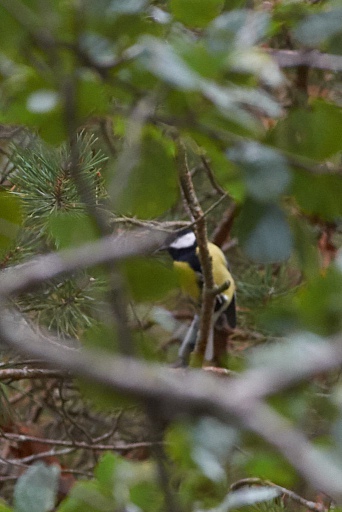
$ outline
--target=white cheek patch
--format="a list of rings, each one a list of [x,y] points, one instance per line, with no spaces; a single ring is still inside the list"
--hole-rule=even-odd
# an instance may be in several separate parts
[[[176,249],[182,249],[190,247],[194,245],[196,241],[196,238],[194,233],[193,232],[189,232],[178,238],[171,244],[170,245],[171,248]]]

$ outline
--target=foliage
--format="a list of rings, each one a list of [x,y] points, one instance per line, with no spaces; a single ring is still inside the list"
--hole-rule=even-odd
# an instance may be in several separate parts
[[[295,339],[304,354],[325,341],[318,337],[341,334],[341,258],[338,252],[341,245],[341,101],[338,74],[341,70],[341,4],[333,0],[318,2],[191,0],[118,0],[78,1],[0,0],[0,185],[0,259],[2,268],[25,263],[31,256],[78,247],[114,232],[120,236],[135,226],[168,231],[188,219],[186,203],[178,191],[178,147],[183,143],[194,186],[214,237],[223,232],[238,289],[239,325],[229,340],[228,368],[235,371],[276,366],[277,361],[294,369],[301,356],[284,336],[302,331]],[[22,431],[26,423],[40,425],[39,438],[69,441],[68,451],[51,461],[34,448],[24,455],[11,446],[11,458],[46,461],[30,467],[22,476],[15,472],[14,510],[106,511],[111,510],[204,510],[221,511],[253,506],[275,510],[288,507],[271,486],[228,491],[234,481],[254,476],[310,494],[299,475],[277,450],[255,435],[205,416],[171,423],[161,415],[154,429],[151,410],[143,412],[108,390],[83,384],[81,393],[68,381],[52,380],[52,384],[6,381],[0,399],[11,414],[10,420],[1,419],[5,438]],[[104,265],[72,273],[21,294],[12,303],[35,326],[56,333],[59,339],[75,338],[89,347],[153,361],[171,362],[176,358],[174,339],[184,336],[182,317],[189,316],[175,290],[176,285],[167,256],[153,255],[147,258],[134,258],[111,267]],[[330,448],[341,465],[340,384],[334,373],[272,397],[271,406],[329,452]],[[57,487],[59,478],[55,463],[65,475],[70,468],[89,479],[77,482],[60,505]],[[6,353],[1,369],[25,368],[25,363]],[[121,446],[140,441],[143,454]],[[118,455],[108,453],[98,460],[106,442]],[[233,207],[237,218],[226,218]],[[13,491],[4,486],[6,499]],[[120,344],[123,330],[126,350]],[[158,453],[161,438],[167,442]],[[293,57],[289,66],[281,59]],[[1,503],[0,510],[12,510]],[[11,412],[18,399],[17,412]]]

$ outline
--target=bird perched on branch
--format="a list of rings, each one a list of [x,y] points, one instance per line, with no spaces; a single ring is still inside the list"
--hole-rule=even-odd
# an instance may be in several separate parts
[[[175,269],[179,277],[180,285],[183,292],[189,296],[198,307],[201,302],[203,279],[202,270],[199,258],[199,250],[194,232],[190,229],[185,229],[178,233],[175,239],[168,244],[168,251],[173,259]],[[219,292],[216,296],[210,339],[207,340],[207,347],[205,355],[206,360],[212,360],[214,355],[213,336],[213,327],[221,321],[223,315],[225,316],[230,327],[235,329],[236,323],[235,292],[235,282],[228,268],[227,260],[219,247],[209,241],[208,248],[212,261],[212,268],[214,284],[218,288]],[[194,348],[199,330],[199,316],[196,314],[192,323],[179,350],[179,355],[183,362],[187,362],[189,355]]]

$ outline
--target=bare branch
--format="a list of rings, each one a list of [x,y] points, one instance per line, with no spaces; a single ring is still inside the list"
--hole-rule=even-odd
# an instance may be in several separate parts
[[[0,370],[0,381],[17,381],[27,379],[42,379],[61,378],[65,377],[65,373],[59,371],[39,368],[24,368],[20,369],[4,369]]]
[[[13,433],[4,433],[2,438],[9,440],[19,442],[26,442],[30,441],[48,445],[59,446],[82,449],[103,451],[110,450],[123,452],[126,451],[139,448],[147,448],[156,444],[156,441],[151,442],[145,441],[144,442],[107,444],[101,443],[92,443],[73,441],[68,441],[57,439],[52,439]]]
[[[200,365],[203,360],[206,348],[207,342],[210,336],[210,331],[212,328],[212,318],[215,300],[215,295],[210,292],[214,287],[214,283],[211,259],[208,248],[208,242],[205,218],[194,189],[190,171],[188,167],[187,160],[186,150],[182,142],[178,140],[178,166],[180,183],[184,196],[186,202],[189,208],[194,221],[196,222],[195,228],[203,277],[203,282],[202,301],[200,323],[200,335],[196,345],[195,352],[199,359]]]
[[[84,245],[79,248],[52,253],[48,255],[36,258],[27,263],[9,268],[2,272],[1,277],[1,295],[8,296],[26,291],[46,281],[76,270],[103,264],[112,261],[118,262],[130,257],[142,255],[151,253],[163,244],[166,237],[164,233],[139,230],[128,234],[105,237],[98,241]]]
[[[259,478],[245,478],[236,482],[230,486],[230,490],[233,491],[245,486],[255,486],[253,485],[262,486],[268,486],[277,489],[284,495],[288,497],[292,500],[301,505],[314,512],[325,512],[327,509],[323,504],[307,500],[296,493],[290,490],[276,484],[268,480],[263,480]]]
[[[342,70],[342,56],[338,55],[323,53],[316,50],[299,51],[289,50],[279,50],[269,49],[268,52],[277,62],[280,67],[292,67],[305,66],[311,68],[323,69],[337,72]]]
[[[36,334],[27,328],[16,328],[5,313],[0,316],[0,339],[11,347],[22,353],[41,358],[55,367],[90,380],[157,408],[161,415],[169,419],[185,414],[193,416],[205,414],[214,416],[224,422],[237,423],[257,434],[278,449],[303,476],[311,485],[332,497],[336,501],[342,501],[342,471],[332,460],[314,446],[298,431],[289,422],[260,401],[264,379],[269,385],[264,387],[263,396],[287,387],[320,372],[338,368],[342,362],[342,348],[340,343],[321,343],[318,350],[306,351],[301,362],[304,371],[295,370],[290,378],[285,375],[292,372],[288,367],[275,373],[272,369],[267,368],[244,375],[226,382],[201,371],[181,372],[119,356],[115,357],[101,356],[98,351],[68,351],[53,344],[39,343]]]

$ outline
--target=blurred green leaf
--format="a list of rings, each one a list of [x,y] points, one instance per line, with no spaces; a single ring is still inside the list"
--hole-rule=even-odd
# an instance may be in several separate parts
[[[147,481],[143,481],[135,484],[130,487],[130,499],[132,503],[142,511],[151,512],[158,511],[162,510],[163,504],[163,498],[161,490],[159,486],[155,482]]]
[[[244,173],[245,183],[250,196],[259,201],[263,201],[268,202],[276,199],[287,190],[291,180],[291,176],[285,159],[279,152],[255,142],[244,142],[227,152],[228,159],[230,159],[234,162],[239,164]]]
[[[140,160],[131,172],[128,178],[128,182],[126,188],[118,199],[117,209],[121,212],[125,212],[131,215],[136,215],[141,218],[152,218],[163,213],[174,204],[178,196],[177,177],[173,152],[174,148],[172,143],[167,139],[162,138],[159,132],[149,129],[142,141]]]
[[[89,481],[87,482],[78,482],[71,490],[67,497],[58,508],[58,512],[107,512],[112,511],[115,506],[115,501],[112,496],[107,496],[102,493],[100,489],[97,481]]]
[[[313,102],[309,109],[299,109],[291,111],[288,116],[278,122],[274,129],[270,133],[269,140],[279,148],[292,153],[312,159],[319,160],[325,159],[341,151],[342,147],[342,141],[340,135],[340,129],[342,125],[342,113],[340,107],[320,100]]]
[[[15,239],[23,219],[22,218],[21,203],[20,199],[13,194],[4,190],[0,190],[0,255],[9,248]]]
[[[341,175],[327,174],[318,174],[297,170],[294,174],[291,192],[302,210],[307,214],[317,216],[324,220],[333,221],[342,216],[342,179]]]
[[[238,48],[237,50],[231,53],[229,60],[229,65],[233,72],[248,73],[259,78],[262,82],[270,87],[278,87],[285,83],[285,78],[276,62],[271,58],[272,57],[258,48],[249,49],[251,48],[244,49]]]
[[[291,335],[279,342],[259,347],[250,351],[248,355],[248,361],[249,367],[256,368],[272,368],[277,372],[283,373],[287,368],[291,367],[291,372],[300,374],[307,355],[311,353],[315,354],[319,353],[320,347],[324,347],[326,343],[325,339],[311,332],[304,331]]]
[[[117,352],[118,348],[117,337],[117,333],[114,325],[96,324],[88,328],[85,332],[82,340],[86,347],[97,350],[105,350],[111,352]]]
[[[218,481],[225,480],[226,475],[225,466],[228,460],[232,450],[237,440],[237,430],[226,425],[213,418],[207,418],[203,417],[194,425],[192,440],[192,457],[201,469],[204,475],[213,481]]]
[[[111,100],[111,94],[108,88],[93,75],[89,73],[89,75],[85,74],[81,77],[77,85],[76,115],[79,122],[81,122],[89,118],[89,116],[102,115],[106,114]]]
[[[6,504],[1,502],[0,505],[0,512],[14,512],[13,508],[8,507]]]
[[[262,38],[266,35],[270,20],[270,16],[268,13],[259,11],[260,12],[244,9],[226,11],[212,22],[208,28],[208,41],[210,46],[213,50],[227,53],[228,48],[243,50],[243,48],[247,48],[259,43]]]
[[[95,469],[94,474],[95,477],[99,482],[104,493],[110,495],[114,491],[115,481],[116,474],[119,463],[118,456],[110,452],[109,452],[102,455],[100,460]]]
[[[139,57],[141,62],[154,74],[166,82],[183,90],[193,90],[197,88],[200,76],[188,66],[183,59],[176,54],[171,45],[168,44],[150,36],[146,36],[141,39],[140,43],[142,47],[142,52]]]
[[[297,480],[297,476],[295,471],[287,461],[286,461],[277,453],[268,451],[266,447],[259,447],[254,450],[254,452],[249,458],[244,469],[247,474],[253,477],[258,477],[265,480],[269,480],[277,484],[287,488],[291,488]]]
[[[38,90],[29,95],[27,99],[27,110],[33,113],[38,114],[44,114],[49,112],[53,110],[57,106],[59,102],[59,98],[56,92],[52,90],[45,90],[41,89],[43,90]]]
[[[69,212],[57,211],[48,218],[48,231],[54,240],[57,248],[60,249],[82,245],[82,244],[96,239],[98,235],[98,230],[93,219],[84,213],[80,212]]]
[[[304,327],[321,335],[330,335],[339,332],[342,328],[342,319],[341,315],[342,303],[342,296],[340,292],[342,285],[342,274],[334,267],[329,267],[324,275],[318,275],[300,288],[294,299],[299,317]]]
[[[170,457],[179,467],[187,469],[196,467],[191,454],[192,438],[192,430],[188,423],[175,423],[168,428],[165,439],[166,443],[165,448],[166,452]]]
[[[55,502],[57,494],[60,469],[55,465],[48,466],[42,462],[38,462],[28,468],[24,474],[18,479],[14,492],[14,504],[16,512],[48,512],[54,509]]]
[[[303,44],[309,46],[315,46],[319,45],[328,39],[340,33],[342,43],[342,27],[341,23],[342,17],[342,8],[332,8],[331,10],[325,11],[315,14],[311,14],[298,24],[293,32],[293,34],[298,41]]]
[[[208,23],[220,13],[224,5],[224,0],[171,0],[170,5],[171,11],[176,20],[180,21],[186,25],[193,27],[203,28],[208,25]]]
[[[277,205],[273,204],[263,204],[248,200],[244,205],[238,219],[238,231],[242,246],[247,256],[256,261],[264,264],[279,261],[284,261],[290,256],[292,248],[292,239],[290,229],[285,215]]]
[[[177,286],[177,280],[175,272],[170,268],[161,263],[156,259],[132,259],[122,264],[121,268],[127,280],[130,293],[134,300],[141,301],[153,301],[163,299],[170,290]]]

